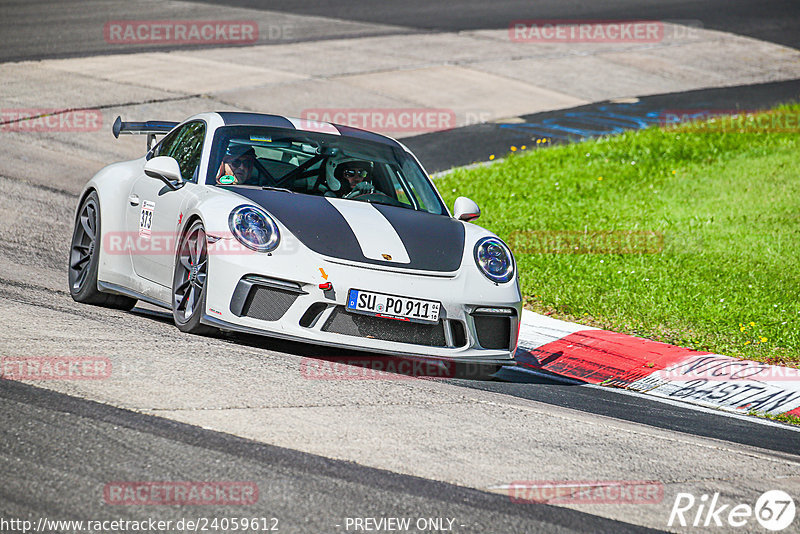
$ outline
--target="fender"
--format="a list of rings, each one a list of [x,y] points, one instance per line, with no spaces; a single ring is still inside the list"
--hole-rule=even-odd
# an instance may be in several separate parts
[[[126,231],[125,208],[132,183],[140,174],[144,164],[145,157],[113,164],[102,169],[92,177],[83,190],[75,214],[76,221],[80,205],[92,189],[97,192],[100,204],[100,221],[103,234],[112,231]],[[134,277],[132,265],[129,256],[122,254],[107,254],[102,243],[99,243],[100,253],[98,267],[98,281],[107,282],[127,286]]]

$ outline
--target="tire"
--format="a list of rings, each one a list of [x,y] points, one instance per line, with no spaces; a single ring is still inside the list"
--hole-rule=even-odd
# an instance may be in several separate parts
[[[215,333],[217,329],[200,323],[205,311],[208,256],[207,240],[202,222],[198,220],[191,225],[189,229],[182,237],[176,255],[172,289],[172,305],[174,324],[183,332],[199,335],[207,335]]]
[[[138,300],[125,296],[100,292],[98,288],[97,279],[100,250],[99,249],[102,240],[99,198],[96,192],[92,191],[80,206],[73,233],[70,250],[68,268],[68,279],[70,294],[76,302],[95,305],[124,310],[131,310],[136,304]]]

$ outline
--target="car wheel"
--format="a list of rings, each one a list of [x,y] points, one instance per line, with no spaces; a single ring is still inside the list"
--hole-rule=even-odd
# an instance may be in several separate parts
[[[118,309],[129,310],[135,306],[137,300],[126,296],[100,292],[97,286],[97,281],[99,258],[99,248],[102,241],[99,201],[97,193],[93,191],[84,201],[80,207],[78,216],[75,223],[69,257],[68,278],[70,294],[76,302],[99,305]]]
[[[215,332],[215,328],[201,324],[205,309],[207,278],[208,254],[207,240],[202,222],[196,221],[182,237],[177,253],[173,278],[172,293],[172,305],[174,322],[181,331],[194,334],[205,335]]]

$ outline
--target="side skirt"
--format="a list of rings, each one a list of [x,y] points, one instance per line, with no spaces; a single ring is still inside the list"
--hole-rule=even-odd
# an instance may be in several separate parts
[[[148,296],[116,284],[98,281],[98,289],[103,292],[112,293],[127,296],[161,307],[168,309],[172,308],[170,304]]]

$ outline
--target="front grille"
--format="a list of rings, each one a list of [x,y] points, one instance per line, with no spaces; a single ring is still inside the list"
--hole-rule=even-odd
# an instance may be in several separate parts
[[[511,324],[512,318],[507,316],[479,315],[473,315],[476,333],[480,346],[486,349],[504,349],[509,350],[511,333]]]
[[[443,325],[441,320],[436,324],[425,324],[375,317],[359,314],[347,313],[341,306],[337,306],[322,327],[323,331],[387,341],[442,347],[446,346]]]
[[[280,319],[292,305],[298,296],[298,293],[286,290],[258,285],[254,285],[250,291],[244,303],[242,310],[242,315],[253,318],[268,321],[275,321]]]

